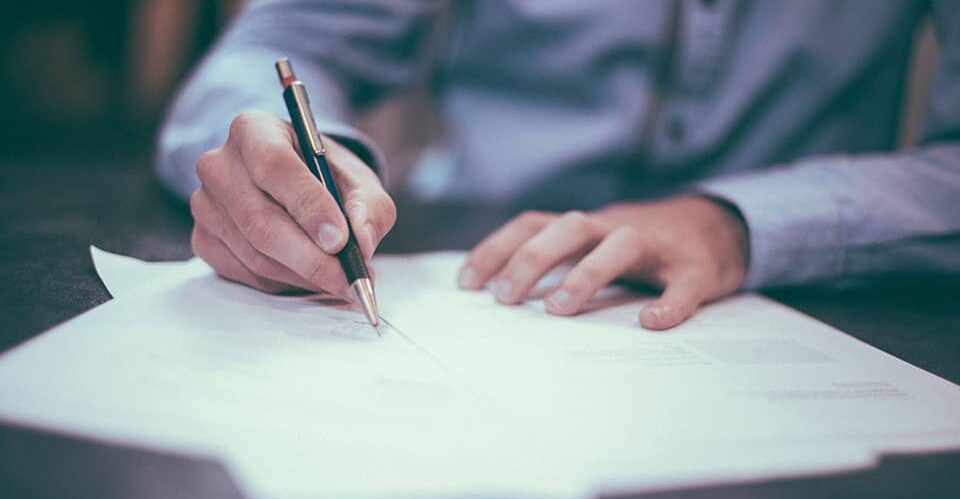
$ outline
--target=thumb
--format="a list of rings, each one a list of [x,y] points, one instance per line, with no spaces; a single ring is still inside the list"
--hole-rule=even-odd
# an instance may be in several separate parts
[[[705,298],[708,285],[707,281],[700,272],[689,271],[680,274],[667,282],[665,288],[660,297],[647,305],[639,314],[640,323],[644,328],[656,330],[665,330],[676,326],[692,316],[697,310]]]

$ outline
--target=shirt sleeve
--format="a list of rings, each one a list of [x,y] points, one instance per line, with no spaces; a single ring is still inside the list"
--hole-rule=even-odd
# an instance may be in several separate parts
[[[371,140],[349,124],[355,111],[375,102],[387,93],[416,81],[425,68],[424,40],[439,9],[439,1],[418,0],[261,0],[249,2],[191,76],[174,101],[159,135],[155,165],[161,182],[177,195],[185,199],[199,186],[195,171],[196,160],[205,151],[221,146],[225,141],[231,119],[244,110],[262,110],[287,118],[287,113],[273,64],[279,57],[290,57],[299,78],[306,84],[319,130],[337,139],[384,176],[388,172],[382,154]]]
[[[748,289],[810,283],[863,281],[876,276],[899,273],[960,273],[960,3],[950,0],[933,3],[935,25],[942,52],[929,103],[923,139],[918,147],[896,153],[810,158],[768,170],[705,181],[698,186],[700,191],[735,205],[744,217],[750,234],[750,263],[744,287]]]

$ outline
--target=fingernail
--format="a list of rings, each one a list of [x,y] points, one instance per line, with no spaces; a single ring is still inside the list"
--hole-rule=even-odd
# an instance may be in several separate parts
[[[656,305],[652,306],[648,306],[641,311],[641,324],[658,329],[665,327],[664,322],[669,311],[667,306],[661,305]]]
[[[322,249],[328,253],[331,253],[335,251],[344,237],[342,232],[334,225],[327,223],[320,224],[318,231],[318,240]]]
[[[461,288],[469,289],[473,289],[476,285],[476,272],[470,266],[466,266],[461,269],[459,276],[458,283]]]
[[[665,311],[662,307],[658,306],[650,306],[643,309],[643,311],[649,315],[652,315],[655,319],[660,320],[664,317]]]
[[[510,300],[511,296],[512,289],[512,285],[509,280],[503,279],[497,279],[493,284],[493,294],[498,300],[502,302],[506,302]]]
[[[548,311],[556,313],[561,313],[568,312],[573,302],[571,294],[566,289],[560,289],[547,296],[545,303]]]

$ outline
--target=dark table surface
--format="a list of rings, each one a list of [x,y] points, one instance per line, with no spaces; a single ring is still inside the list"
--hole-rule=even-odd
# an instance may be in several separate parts
[[[190,258],[189,237],[191,222],[187,208],[164,193],[150,175],[147,158],[122,156],[73,159],[69,162],[49,160],[7,160],[0,165],[0,294],[0,350],[7,350],[111,298],[97,276],[89,256],[88,245],[153,261]],[[235,498],[244,497],[219,463],[129,446],[110,445],[0,423],[0,497],[137,498]],[[960,282],[943,277],[899,281],[866,289],[839,290],[801,289],[771,291],[772,297],[950,381],[960,384]],[[797,498],[818,497],[893,498],[960,498],[960,451],[913,456],[885,457],[879,466],[871,470],[800,479],[788,479],[660,492],[643,496],[662,498]],[[430,248],[429,231],[436,229],[418,226],[417,210],[401,208],[397,234],[384,243],[385,250],[406,251]]]

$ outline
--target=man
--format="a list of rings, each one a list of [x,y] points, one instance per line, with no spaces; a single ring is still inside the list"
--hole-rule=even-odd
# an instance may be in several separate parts
[[[562,261],[576,260],[573,270],[545,300],[547,313],[576,314],[597,289],[617,278],[663,286],[663,294],[639,313],[643,327],[667,329],[690,317],[701,303],[743,289],[864,279],[901,272],[957,272],[960,259],[960,0],[847,0],[753,2],[740,0],[620,1],[495,0],[451,3],[422,0],[282,0],[250,3],[188,83],[175,104],[160,141],[159,174],[170,187],[190,200],[195,219],[193,249],[223,276],[269,292],[294,287],[346,294],[346,282],[333,254],[344,245],[346,226],[334,203],[300,163],[272,68],[275,59],[289,55],[309,90],[362,250],[368,258],[394,224],[397,209],[377,178],[390,170],[373,143],[347,124],[354,112],[431,74],[452,160],[437,199],[457,199],[483,210],[550,209],[521,213],[474,247],[458,279],[465,289],[489,288],[501,303],[523,302],[534,281]],[[914,30],[931,15],[943,50],[920,146],[892,153]],[[448,26],[439,40],[430,36],[439,20]]]

